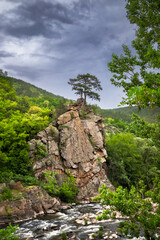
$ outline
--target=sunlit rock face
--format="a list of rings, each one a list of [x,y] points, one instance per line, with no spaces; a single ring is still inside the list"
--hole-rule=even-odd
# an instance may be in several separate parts
[[[105,149],[104,132],[104,125],[101,117],[94,115],[92,111],[86,114],[85,119],[81,119],[79,115],[80,111],[79,107],[71,107],[67,112],[58,117],[56,125],[51,124],[43,131],[37,134],[36,138],[30,141],[30,156],[32,159],[36,178],[41,178],[42,173],[47,170],[59,172],[63,176],[66,170],[70,172],[76,179],[79,191],[76,199],[81,202],[86,201],[91,201],[94,196],[98,195],[98,191],[102,184],[106,184],[109,188],[114,189],[107,177],[106,172],[106,162],[107,154]],[[38,150],[38,148],[43,150],[40,157]]]

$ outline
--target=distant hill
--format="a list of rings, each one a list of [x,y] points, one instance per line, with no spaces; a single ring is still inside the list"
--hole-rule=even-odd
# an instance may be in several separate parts
[[[136,108],[135,106],[133,107],[126,107],[111,109],[108,110],[104,109],[99,109],[99,114],[103,116],[103,117],[120,118],[122,121],[131,122],[132,113],[135,113],[145,120],[150,123],[152,123],[156,122],[158,114],[159,116],[160,114],[160,109],[159,107],[151,108],[153,109],[147,108],[139,110],[137,106]]]
[[[65,99],[64,97],[57,95],[54,94],[40,88],[35,86],[32,84],[31,84],[19,79],[8,77],[8,78],[12,83],[13,87],[17,93],[17,95],[22,96],[27,96],[33,98],[37,98],[47,96],[52,98],[56,98]]]
[[[157,116],[159,113],[160,115],[160,108],[156,107],[152,109],[147,109],[147,108],[140,110],[139,111],[138,107],[124,107],[112,109],[102,109],[98,107],[98,114],[99,114],[104,117],[119,118],[123,121],[130,122],[131,122],[132,113],[136,113],[137,114],[142,118],[150,123],[156,122]],[[69,100],[63,97],[49,92],[24,81],[19,79],[8,77],[7,77],[12,83],[13,86],[15,90],[19,96],[27,96],[33,98],[49,97],[55,99],[60,99],[64,101],[65,101]]]

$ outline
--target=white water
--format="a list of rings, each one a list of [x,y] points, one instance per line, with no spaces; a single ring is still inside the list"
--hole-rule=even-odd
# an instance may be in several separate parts
[[[119,220],[102,223],[100,222],[96,224],[85,225],[85,226],[76,223],[75,220],[86,213],[97,213],[102,207],[99,203],[96,203],[92,204],[86,204],[73,206],[71,209],[65,210],[62,212],[58,212],[54,214],[47,215],[37,219],[28,221],[20,224],[19,229],[16,235],[20,236],[20,240],[27,240],[25,239],[32,240],[30,239],[39,240],[58,240],[62,239],[61,234],[65,232],[67,235],[67,239],[70,239],[74,234],[75,236],[74,240],[75,239],[80,240],[86,240],[88,239],[88,235],[94,233],[98,232],[100,226],[103,226],[105,230],[115,232],[118,226]],[[123,239],[118,236],[117,240],[118,239]]]

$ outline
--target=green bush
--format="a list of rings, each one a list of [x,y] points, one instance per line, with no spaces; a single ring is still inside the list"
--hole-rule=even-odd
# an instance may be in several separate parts
[[[48,156],[48,154],[46,146],[42,143],[40,141],[36,140],[36,146],[34,151],[36,159],[38,160],[43,158],[44,157]]]
[[[75,182],[75,178],[69,173],[67,171],[67,177],[64,177],[61,184],[58,180],[59,173],[47,171],[45,173],[44,171],[45,182],[43,182],[42,187],[52,196],[56,196],[60,197],[61,200],[65,202],[70,202],[70,203],[75,201],[75,198],[78,191],[78,189]]]
[[[12,200],[13,196],[11,189],[8,187],[4,187],[1,192],[0,197],[0,201],[11,200]]]
[[[59,192],[58,194],[61,200],[65,202],[69,202],[70,203],[75,202],[76,195],[78,191],[78,190],[77,186],[75,182],[75,178],[69,173],[67,171],[67,179],[64,180],[61,187],[59,188]]]
[[[67,234],[64,232],[62,232],[61,236],[63,240],[67,240]]]
[[[140,233],[143,232],[146,239],[150,240],[159,239],[160,229],[160,180],[157,176],[153,182],[153,187],[151,190],[147,191],[143,181],[140,181],[139,185],[137,190],[133,185],[129,191],[126,187],[124,190],[121,186],[116,189],[116,192],[112,192],[107,186],[103,185],[99,191],[100,195],[93,200],[101,201],[103,205],[108,205],[112,207],[110,209],[104,210],[102,214],[98,216],[98,220],[106,219],[110,218],[114,218],[117,211],[121,212],[123,217],[127,220],[121,222],[118,229],[122,236],[129,237],[139,237]]]
[[[0,170],[0,183],[5,183],[3,182],[8,183],[13,179],[13,174],[14,176],[13,172],[12,172],[8,170],[8,171],[1,172]]]
[[[16,176],[15,174],[13,178],[12,178],[15,182],[19,181],[24,185],[22,186],[26,186],[39,185],[39,183],[36,177],[31,175],[24,175],[16,174]]]
[[[0,229],[0,239],[3,240],[18,240],[19,238],[19,237],[14,235],[15,232],[18,228],[18,226],[14,226],[14,227],[10,225],[5,229]]]
[[[43,174],[45,179],[45,182],[42,183],[42,187],[47,191],[49,195],[54,196],[58,196],[59,188],[57,180],[57,177],[58,173],[49,171],[45,171]]]

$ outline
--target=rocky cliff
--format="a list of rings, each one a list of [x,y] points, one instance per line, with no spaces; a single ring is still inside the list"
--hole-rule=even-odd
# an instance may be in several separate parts
[[[65,176],[66,170],[72,174],[76,179],[79,191],[76,199],[81,202],[86,201],[90,201],[94,196],[98,195],[98,190],[101,185],[105,184],[112,189],[113,188],[106,175],[106,162],[107,154],[105,149],[104,132],[104,125],[101,117],[94,115],[92,111],[88,112],[81,119],[82,112],[80,108],[71,106],[68,111],[60,116],[59,117],[56,124],[52,123],[44,130],[38,133],[36,137],[29,142],[30,146],[30,158],[32,159],[34,172],[37,178],[41,179],[43,172],[47,170],[58,172],[61,177]]]

